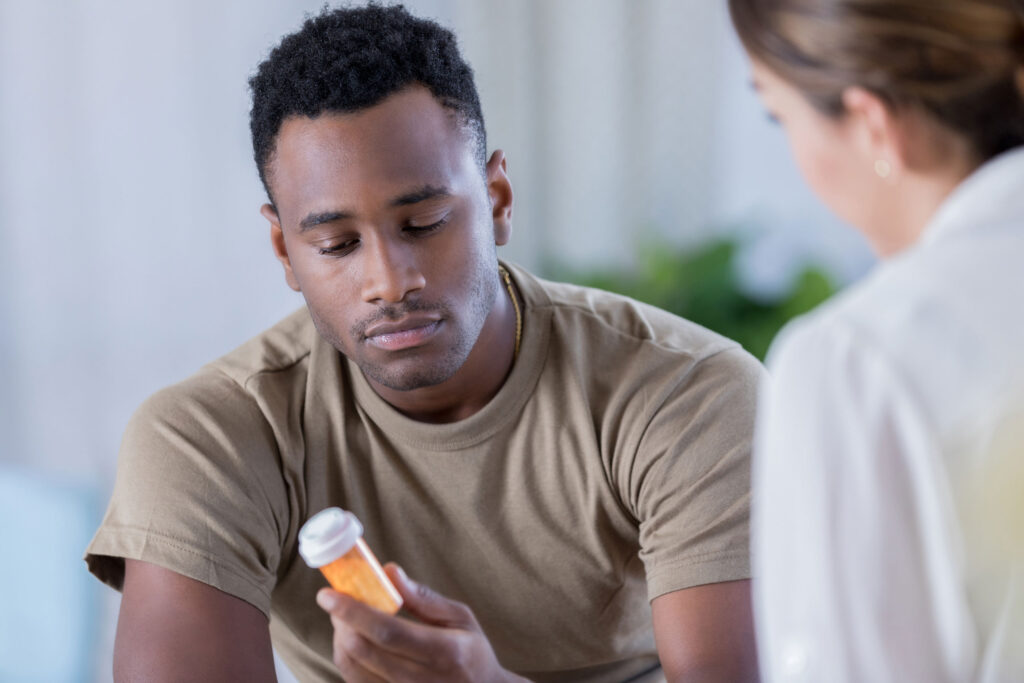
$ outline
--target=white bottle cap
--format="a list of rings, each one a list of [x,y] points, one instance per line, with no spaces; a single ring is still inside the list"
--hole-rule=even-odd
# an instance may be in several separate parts
[[[309,567],[318,568],[328,564],[349,551],[356,543],[363,533],[362,525],[354,514],[337,507],[330,507],[321,511],[306,521],[299,531],[299,552]]]

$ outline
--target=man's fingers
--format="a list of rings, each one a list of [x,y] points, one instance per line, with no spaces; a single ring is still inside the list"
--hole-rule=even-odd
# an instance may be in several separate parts
[[[441,681],[505,680],[507,676],[469,608],[412,581],[395,565],[389,565],[386,569],[406,603],[407,610],[422,619],[423,623],[388,614],[330,589],[322,589],[317,595],[317,603],[330,614],[334,632],[333,646],[335,662],[345,678],[376,683],[378,679],[395,683]]]
[[[338,630],[336,625],[335,628],[333,646],[333,661],[346,683],[388,683],[388,679],[369,668],[348,649],[340,643]]]
[[[342,660],[350,662],[375,680],[385,680],[393,683],[426,681],[429,677],[429,673],[422,662],[414,661],[394,652],[382,649],[379,645],[369,640],[336,617],[331,619],[334,629],[334,648],[336,664],[340,654]]]
[[[411,580],[397,564],[389,563],[384,568],[405,602],[404,608],[425,622],[439,626],[476,631],[480,630],[472,611],[464,604],[447,598],[428,587]]]
[[[377,647],[396,656],[419,662],[429,662],[436,658],[436,654],[449,646],[435,627],[418,623],[382,612],[341,593],[325,588],[317,593],[317,603],[329,613],[337,634],[339,626],[346,627]]]

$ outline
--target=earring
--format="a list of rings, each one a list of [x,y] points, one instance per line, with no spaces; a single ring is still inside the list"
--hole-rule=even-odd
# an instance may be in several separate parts
[[[889,177],[891,173],[891,166],[889,162],[883,159],[875,160],[874,169],[876,173],[880,178],[885,179]]]

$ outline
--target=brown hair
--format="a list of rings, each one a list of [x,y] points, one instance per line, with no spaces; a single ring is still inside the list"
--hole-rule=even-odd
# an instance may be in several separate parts
[[[1024,143],[1024,0],[729,0],[729,9],[739,37],[750,55],[802,92],[813,105],[831,117],[843,115],[842,92],[854,84],[872,91],[893,107],[919,107],[971,143],[982,161]]]

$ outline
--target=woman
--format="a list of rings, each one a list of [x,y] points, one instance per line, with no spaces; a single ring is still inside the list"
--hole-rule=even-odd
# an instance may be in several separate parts
[[[1024,395],[1024,11],[1019,0],[729,0],[733,22],[751,60],[755,86],[768,111],[786,130],[797,164],[821,200],[865,235],[882,260],[871,276],[782,332],[768,359],[774,381],[763,397],[754,468],[755,602],[762,668],[768,680],[885,682],[1024,681],[1024,578],[1020,572],[1023,522],[998,509],[1007,478],[1024,470],[1024,442],[1000,461],[995,447]],[[1009,486],[1011,502],[1024,498],[1024,480]]]

